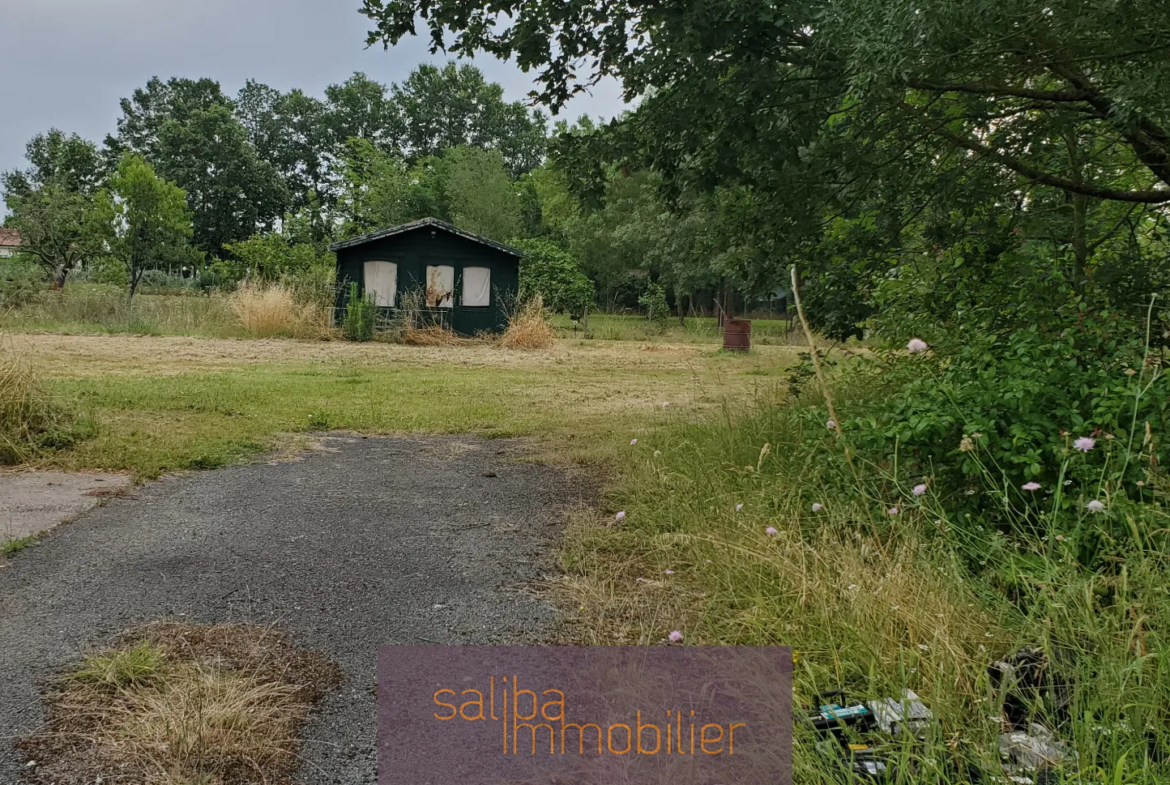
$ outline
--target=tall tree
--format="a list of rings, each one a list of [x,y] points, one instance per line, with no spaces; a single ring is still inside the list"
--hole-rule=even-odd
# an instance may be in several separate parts
[[[194,216],[194,244],[211,255],[219,255],[225,244],[249,238],[260,228],[269,227],[282,213],[288,198],[285,186],[273,164],[258,157],[245,129],[226,106],[218,104],[163,123],[159,133],[155,166],[161,174],[184,190]]]
[[[117,133],[106,138],[106,154],[110,169],[115,168],[125,152],[141,153],[147,160],[158,161],[161,131],[168,122],[187,123],[196,114],[214,107],[234,108],[231,100],[224,95],[218,82],[209,78],[198,79],[174,78],[164,81],[155,75],[143,88],[136,89],[130,98],[120,99],[122,115],[117,122]]]
[[[128,297],[132,299],[145,271],[159,262],[171,258],[182,258],[192,234],[191,215],[186,203],[186,195],[179,187],[158,177],[152,167],[138,154],[126,154],[109,180],[108,188],[99,196],[99,208],[110,218],[109,252],[126,266],[128,285]]]
[[[6,172],[0,178],[0,183],[6,193],[25,194],[52,183],[74,193],[93,193],[100,183],[102,175],[102,164],[96,146],[75,133],[67,135],[59,129],[53,128],[46,133],[36,134],[26,145],[26,157],[30,164],[29,169]]]
[[[1071,250],[1070,276],[1083,284],[1094,263],[1089,226],[1124,220],[1128,206],[1170,204],[1170,95],[1160,87],[1170,75],[1170,5],[1143,2],[1140,13],[1119,13],[1115,6],[1069,0],[999,0],[992,2],[861,0],[761,3],[750,0],[667,0],[663,2],[562,0],[366,0],[364,10],[377,26],[370,39],[392,42],[412,33],[421,12],[437,49],[449,43],[452,52],[486,51],[537,71],[541,98],[555,108],[605,75],[621,79],[628,100],[641,99],[634,114],[607,130],[632,161],[661,173],[666,193],[731,187],[751,196],[752,228],[761,263],[781,269],[787,261],[804,261],[838,219],[861,217],[879,192],[892,198],[866,235],[888,254],[902,242],[901,231],[928,210],[973,215],[990,198],[1009,206],[1027,192],[1027,212],[1039,201],[1058,205],[1059,220],[1045,224],[1045,235],[1067,238],[1052,250]],[[1096,210],[1106,203],[1122,204],[1121,212]],[[1102,263],[1127,264],[1125,256],[1105,257]],[[878,268],[855,271],[863,280]]]
[[[352,138],[366,139],[377,148],[385,152],[398,151],[403,131],[402,120],[397,107],[388,96],[386,86],[371,79],[365,73],[357,72],[343,83],[328,86],[325,91],[326,109],[326,125],[330,138],[330,149],[338,159],[343,153],[345,145]]]
[[[439,165],[449,212],[453,223],[460,228],[502,242],[508,242],[517,237],[521,224],[521,202],[516,184],[511,180],[505,167],[503,156],[497,151],[465,146],[445,151]]]
[[[486,82],[482,73],[472,65],[450,62],[442,67],[426,64],[420,65],[404,81],[393,88],[393,99],[401,113],[405,127],[404,146],[415,159],[437,154],[443,150],[463,146],[474,146],[500,151],[511,174],[516,177],[539,165],[546,151],[547,119],[538,111],[530,112],[521,102],[505,102],[500,84]]]

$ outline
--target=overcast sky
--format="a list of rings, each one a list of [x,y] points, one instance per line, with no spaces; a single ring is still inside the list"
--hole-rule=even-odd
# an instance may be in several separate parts
[[[448,58],[428,54],[425,37],[407,40],[391,50],[364,47],[370,20],[358,13],[359,0],[11,0],[0,0],[0,171],[25,167],[24,147],[29,137],[53,127],[79,134],[99,144],[113,130],[120,112],[118,102],[154,75],[215,78],[233,96],[249,77],[284,91],[296,87],[319,97],[328,84],[340,82],[359,70],[384,83],[402,80],[421,60],[442,61]],[[509,100],[524,100],[534,82],[517,67],[482,54],[473,61],[491,81],[502,83]],[[583,113],[611,118],[622,106],[617,85],[609,82],[574,100],[561,115],[574,118]]]

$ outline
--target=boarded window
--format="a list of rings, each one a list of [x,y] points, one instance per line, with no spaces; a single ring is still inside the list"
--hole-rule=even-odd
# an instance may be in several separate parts
[[[365,293],[373,295],[377,306],[384,307],[395,307],[397,284],[397,267],[395,263],[380,261],[369,261],[364,263],[364,283]]]
[[[426,279],[427,283],[425,297],[427,306],[441,308],[451,308],[453,304],[454,280],[454,267],[443,265],[426,267]]]
[[[462,305],[466,307],[490,306],[490,269],[482,267],[464,267],[463,274]]]

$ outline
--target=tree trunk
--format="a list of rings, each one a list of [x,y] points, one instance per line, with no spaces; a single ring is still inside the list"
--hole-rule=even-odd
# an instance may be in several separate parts
[[[685,312],[683,303],[685,295],[683,293],[676,290],[676,313],[678,317],[680,327],[685,327]]]
[[[59,264],[56,268],[54,276],[54,290],[62,290],[65,285],[68,273],[68,267],[64,264]]]

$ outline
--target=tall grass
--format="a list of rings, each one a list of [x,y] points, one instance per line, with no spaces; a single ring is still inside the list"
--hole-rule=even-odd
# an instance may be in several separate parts
[[[229,295],[228,304],[238,324],[250,338],[277,338],[324,339],[331,335],[330,311],[317,302],[299,300],[292,286],[284,284],[245,283]]]
[[[728,407],[719,423],[679,423],[659,435],[644,437],[631,449],[612,502],[627,513],[620,524],[579,523],[565,552],[570,596],[596,643],[658,643],[677,628],[689,643],[732,645],[792,645],[796,652],[796,708],[814,706],[818,693],[839,688],[865,700],[897,695],[906,687],[920,694],[939,720],[924,739],[892,739],[885,751],[896,764],[895,784],[970,782],[975,771],[999,777],[998,735],[1006,730],[1004,704],[1033,697],[992,687],[988,666],[1025,646],[1039,646],[1072,689],[1068,707],[1037,699],[1028,704],[1034,719],[1074,746],[1080,757],[1060,778],[1148,785],[1168,781],[1170,748],[1170,552],[1164,539],[1148,537],[1107,568],[1087,569],[1062,541],[1021,549],[993,537],[974,560],[970,544],[955,536],[962,528],[928,497],[890,497],[898,482],[881,466],[862,464],[854,475],[837,463],[826,469],[824,452],[839,449],[822,425],[813,432],[795,405],[740,412]],[[847,782],[840,766],[818,750],[811,730],[797,727],[796,782]],[[1136,512],[1132,525],[1148,534],[1167,527],[1164,510],[1153,505]]]
[[[106,285],[78,283],[69,285],[59,292],[44,292],[24,306],[6,315],[5,325],[11,329],[28,330],[46,330],[80,333],[109,333],[202,335],[225,337],[240,333],[226,298],[221,295],[201,295],[193,291],[185,295],[158,295],[140,294],[130,301],[122,289]]]
[[[69,446],[88,434],[92,425],[87,418],[80,417],[72,406],[50,395],[27,366],[15,353],[0,348],[0,465],[12,465],[32,461],[48,451]]]
[[[542,299],[539,294],[517,307],[516,312],[510,315],[507,329],[500,339],[499,344],[502,348],[524,349],[528,350],[549,348],[555,343],[556,335],[547,318]]]

